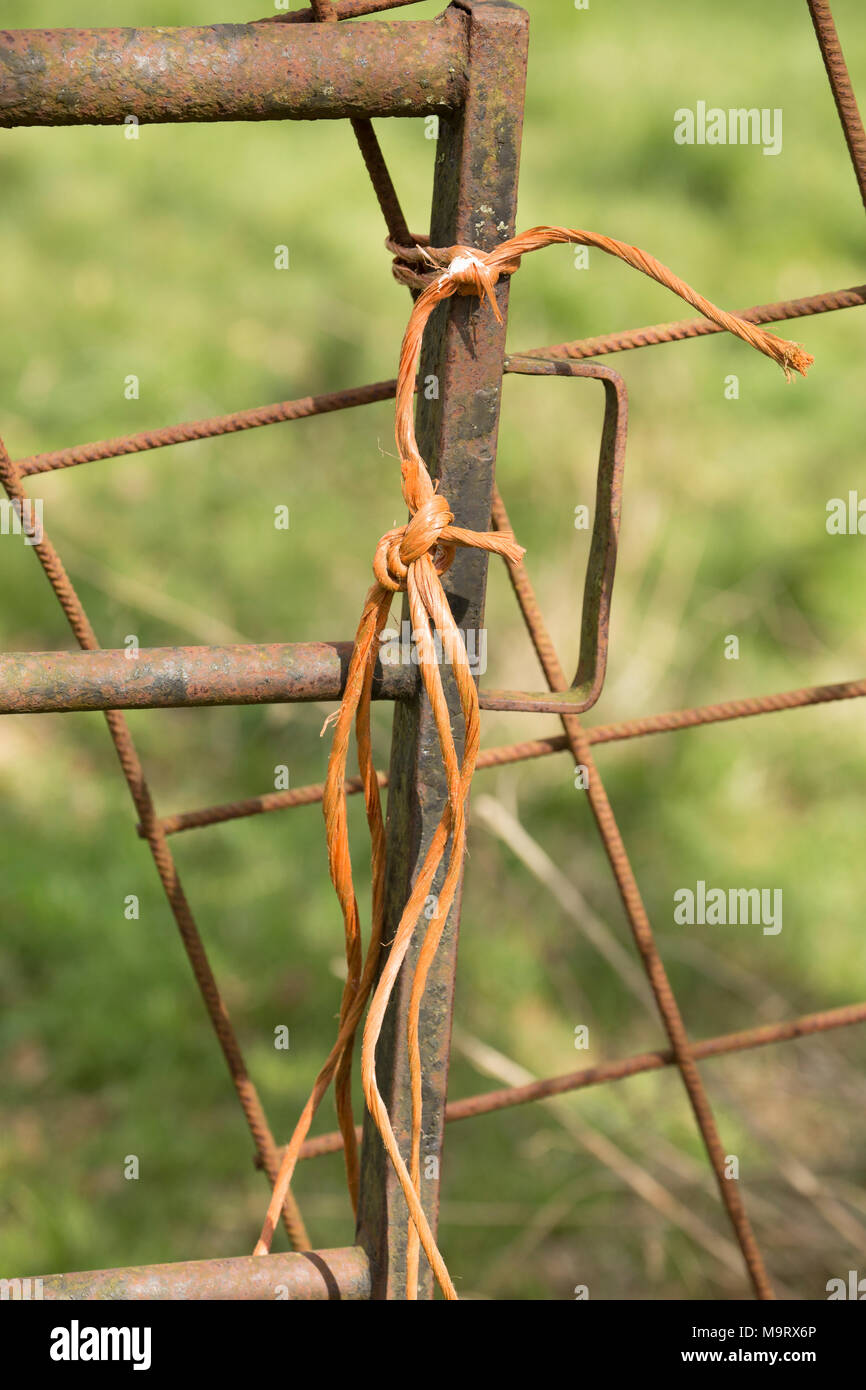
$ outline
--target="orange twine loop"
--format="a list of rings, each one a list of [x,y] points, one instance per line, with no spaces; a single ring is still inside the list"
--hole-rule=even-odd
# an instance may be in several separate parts
[[[435,494],[415,512],[407,526],[391,530],[381,538],[374,557],[373,570],[380,586],[393,592],[405,591],[407,587],[408,566],[425,554],[431,554],[437,575],[442,576],[451,565],[456,549],[456,542],[447,536],[454,518],[445,498]]]
[[[325,723],[335,728],[323,798],[330,874],[343,913],[347,967],[338,1035],[287,1146],[255,1254],[267,1253],[300,1152],[319,1104],[333,1079],[350,1195],[357,1212],[359,1167],[351,1094],[351,1073],[355,1036],[369,998],[360,1065],[365,1100],[402,1187],[408,1209],[407,1298],[416,1298],[420,1244],[447,1299],[457,1296],[420,1199],[420,1156],[422,1088],[419,1018],[426,980],[459,885],[466,840],[466,803],[479,748],[479,702],[464,643],[455,623],[441,581],[459,546],[478,548],[519,562],[524,552],[509,532],[475,532],[456,526],[448,500],[438,493],[418,449],[414,425],[415,382],[424,328],[436,304],[456,294],[484,298],[502,322],[494,291],[499,276],[515,272],[523,254],[556,243],[570,242],[600,248],[671,289],[707,317],[779,363],[789,378],[793,369],[804,374],[814,359],[799,346],[717,308],[649,254],[629,244],[586,231],[542,225],[503,243],[487,254],[467,246],[403,248],[388,242],[398,258],[394,274],[421,289],[402,340],[396,397],[395,434],[401,462],[403,496],[411,517],[406,525],[384,533],[372,560],[376,582],[369,590],[360,619],[340,708]],[[437,729],[449,795],[387,952],[382,951],[385,871],[385,832],[370,735],[370,706],[375,659],[395,591],[406,593],[418,650],[420,673]],[[421,943],[411,986],[406,1031],[412,1108],[409,1164],[402,1155],[377,1083],[375,1051],[391,994],[443,862],[446,869]],[[370,937],[364,954],[349,849],[345,789],[347,756],[353,722],[371,840],[372,898]],[[433,633],[452,672],[464,722],[462,758],[458,756]],[[412,265],[425,266],[426,275],[412,270]]]

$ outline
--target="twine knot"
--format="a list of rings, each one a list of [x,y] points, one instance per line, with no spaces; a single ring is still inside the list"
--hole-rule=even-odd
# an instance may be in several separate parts
[[[429,553],[438,576],[444,574],[454,558],[457,543],[445,534],[455,519],[446,499],[437,493],[418,506],[407,525],[389,530],[379,541],[373,561],[373,570],[376,578],[382,587],[393,592],[405,591],[409,565]]]
[[[394,257],[392,269],[395,279],[415,290],[422,291],[434,283],[455,285],[457,294],[487,297],[499,319],[499,312],[492,290],[500,276],[513,274],[520,267],[520,255],[497,258],[498,263],[492,265],[489,255],[471,247],[460,245],[445,248],[431,247],[429,237],[420,235],[415,235],[413,247],[404,247],[390,237],[386,239],[386,246]]]
[[[500,273],[499,269],[488,264],[482,256],[471,248],[459,246],[452,248],[452,256],[442,278],[443,282],[451,281],[457,288],[457,295],[475,295],[480,299],[487,298],[498,321],[502,323],[502,317],[494,293],[494,289]]]

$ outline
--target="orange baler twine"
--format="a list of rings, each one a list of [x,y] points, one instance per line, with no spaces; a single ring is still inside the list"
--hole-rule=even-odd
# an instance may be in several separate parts
[[[475,532],[456,526],[446,498],[437,491],[418,449],[414,425],[414,388],[424,328],[436,304],[456,294],[486,297],[498,321],[502,320],[493,289],[500,275],[515,273],[524,254],[559,242],[593,246],[620,259],[675,292],[699,312],[777,362],[789,380],[793,370],[804,375],[814,359],[799,346],[716,307],[648,253],[618,240],[581,230],[541,225],[506,241],[487,254],[466,246],[412,252],[441,271],[416,299],[402,343],[396,399],[395,434],[401,462],[403,496],[410,513],[409,524],[384,533],[372,563],[376,582],[366,596],[340,708],[325,724],[336,723],[323,798],[330,873],[343,914],[348,974],[342,997],[338,1035],[285,1150],[255,1255],[268,1253],[281,1209],[315,1112],[333,1079],[351,1200],[357,1213],[359,1165],[351,1097],[351,1071],[356,1031],[379,968],[384,912],[385,838],[379,786],[373,762],[370,732],[370,701],[375,660],[395,591],[407,593],[422,680],[434,717],[447,778],[448,799],[396,931],[373,993],[363,1034],[361,1070],[365,1100],[402,1187],[408,1207],[407,1298],[416,1299],[420,1243],[447,1300],[458,1297],[420,1201],[421,1068],[419,1014],[427,977],[458,887],[465,849],[467,798],[479,748],[479,702],[466,651],[440,580],[459,546],[478,548],[518,562],[524,552],[510,532]],[[392,991],[451,837],[444,881],[422,943],[410,993],[407,1023],[412,1118],[409,1166],[401,1155],[376,1078],[375,1051]],[[353,720],[371,842],[372,900],[370,940],[363,955],[358,906],[354,891],[346,813],[346,761]],[[465,728],[463,754],[459,762],[433,634],[440,637],[445,660],[452,665]]]

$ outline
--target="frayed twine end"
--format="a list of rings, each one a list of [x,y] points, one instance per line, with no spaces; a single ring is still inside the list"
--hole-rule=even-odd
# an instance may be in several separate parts
[[[814,356],[805,351],[801,344],[793,343],[785,343],[785,350],[781,363],[786,376],[786,380],[790,381],[794,370],[805,377],[808,370],[814,363]]]
[[[496,532],[500,542],[499,553],[512,564],[519,564],[526,552],[525,548],[516,541],[512,533]]]
[[[342,702],[340,707],[327,716],[320,731],[320,738],[324,736],[328,729],[334,725],[339,718],[342,708]]]
[[[790,383],[794,371],[805,377],[808,370],[814,363],[814,357],[805,350],[801,344],[789,341],[774,334],[763,332],[763,350],[781,366],[787,379]]]

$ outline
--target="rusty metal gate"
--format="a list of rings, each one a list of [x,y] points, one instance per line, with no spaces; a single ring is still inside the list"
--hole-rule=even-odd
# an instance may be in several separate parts
[[[430,235],[431,245],[469,244],[487,252],[514,233],[529,16],[501,0],[455,0],[436,21],[338,22],[398,7],[412,0],[319,0],[309,9],[246,24],[170,29],[8,31],[0,33],[0,126],[122,124],[131,115],[144,122],[350,118],[397,252],[414,246],[371,125],[372,117],[439,117]],[[594,526],[583,604],[579,669],[570,689],[541,617],[523,563],[509,564],[510,577],[548,685],[545,692],[480,691],[481,708],[558,713],[564,734],[482,752],[478,769],[567,751],[592,769],[590,801],[670,1046],[543,1081],[445,1103],[460,893],[430,977],[422,1013],[425,1155],[440,1155],[446,1123],[672,1064],[681,1074],[756,1295],[774,1296],[735,1184],[724,1181],[723,1152],[697,1062],[711,1057],[866,1021],[866,1002],[693,1043],[688,1039],[590,749],[591,745],[865,695],[864,679],[584,728],[578,716],[597,701],[604,675],[625,449],[626,393],[619,373],[587,358],[720,331],[705,318],[657,326],[505,356],[508,278],[496,287],[503,324],[460,297],[439,307],[426,336],[420,377],[438,376],[439,398],[418,400],[418,442],[462,526],[480,531],[509,525],[493,476],[502,381],[506,373],[599,379],[606,397]],[[174,865],[169,842],[173,833],[321,801],[318,785],[164,817],[156,811],[122,709],[338,699],[352,646],[348,643],[143,649],[134,664],[122,652],[102,650],[55,549],[33,522],[25,489],[27,476],[389,399],[397,383],[388,381],[14,460],[0,444],[0,473],[4,486],[83,651],[9,654],[0,657],[0,713],[103,710],[147,842],[255,1142],[259,1165],[273,1182],[280,1158]],[[363,1133],[361,1194],[356,1245],[342,1250],[312,1251],[291,1192],[283,1216],[296,1252],[44,1277],[45,1298],[275,1298],[399,1299],[405,1294],[406,1208],[399,1184],[368,1116]],[[373,696],[395,706],[390,770],[379,779],[389,787],[385,940],[396,923],[447,797],[432,715],[411,664],[378,667]],[[398,1139],[406,1141],[410,1121],[406,1061],[396,1041],[403,1035],[414,959],[411,950],[388,1011],[376,1068]],[[807,0],[865,203],[866,141],[830,12],[823,0]],[[444,580],[455,618],[463,631],[482,627],[487,556],[463,549]],[[865,304],[866,285],[744,311],[742,317],[761,324]],[[337,1150],[343,1142],[338,1134],[307,1140],[304,1158]],[[423,1205],[436,1231],[438,1178],[423,1183]],[[420,1294],[432,1298],[432,1273],[423,1261]]]

